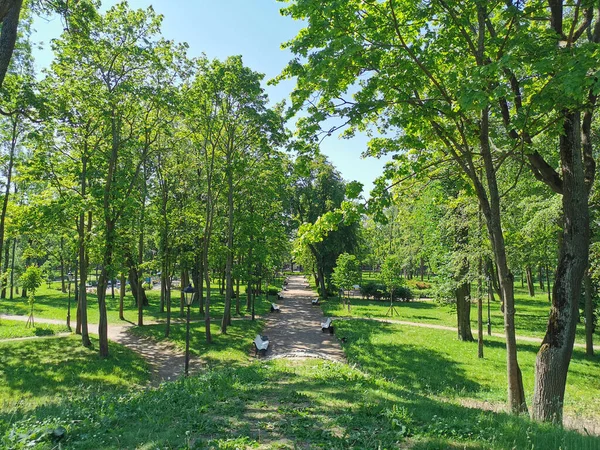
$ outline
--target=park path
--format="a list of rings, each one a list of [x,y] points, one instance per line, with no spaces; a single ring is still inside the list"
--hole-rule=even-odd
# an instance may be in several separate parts
[[[269,336],[270,346],[266,355],[267,359],[294,357],[313,357],[342,362],[346,361],[344,353],[335,335],[322,332],[320,324],[324,319],[320,306],[313,306],[311,302],[316,296],[303,276],[290,276],[288,282],[287,289],[282,291],[283,299],[278,302],[281,312],[269,313],[263,334]]]
[[[164,381],[174,380],[183,374],[185,354],[171,343],[163,341],[157,341],[151,338],[138,336],[128,331],[136,325],[128,321],[123,324],[109,324],[107,332],[109,340],[125,346],[142,356],[150,367],[150,382],[154,387]],[[35,322],[40,323],[64,325],[64,320],[41,318],[36,318]],[[0,319],[26,321],[29,316],[0,314]],[[190,371],[194,372],[193,368],[197,368],[201,365],[194,358],[190,358]],[[88,324],[90,334],[97,334],[98,324]],[[160,322],[145,320],[146,325],[156,324]],[[42,339],[48,337],[19,338],[17,339]]]

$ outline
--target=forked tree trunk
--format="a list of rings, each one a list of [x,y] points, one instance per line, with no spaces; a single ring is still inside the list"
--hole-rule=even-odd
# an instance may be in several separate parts
[[[563,231],[552,296],[552,305],[547,330],[537,357],[532,416],[534,420],[562,423],[564,395],[569,364],[571,359],[578,317],[578,305],[584,273],[588,265],[589,243],[589,225],[588,190],[585,180],[581,146],[580,113],[568,113],[565,118],[563,128],[564,132],[559,141],[563,182]]]
[[[527,266],[526,269],[526,277],[529,295],[532,297],[536,296],[535,295],[535,290],[532,272],[531,266]]]

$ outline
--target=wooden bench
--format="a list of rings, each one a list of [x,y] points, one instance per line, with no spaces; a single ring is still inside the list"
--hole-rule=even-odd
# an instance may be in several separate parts
[[[255,356],[262,353],[263,357],[265,355],[267,350],[269,346],[269,341],[267,337],[265,336],[257,335],[254,341],[253,342],[255,349]]]
[[[331,318],[326,318],[328,319],[324,322],[321,322],[322,333],[323,332],[329,331],[330,335],[334,333],[334,329],[333,325],[332,320]]]
[[[315,300],[314,298],[311,302],[312,305],[314,306],[319,305],[319,300],[317,297]]]
[[[281,312],[280,307],[277,305],[273,303],[271,305],[271,312]]]

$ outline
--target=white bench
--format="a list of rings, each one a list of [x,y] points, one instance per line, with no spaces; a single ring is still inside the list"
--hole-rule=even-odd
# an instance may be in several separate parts
[[[271,312],[281,312],[280,307],[274,303],[272,303],[271,306]]]
[[[329,331],[331,335],[332,334],[334,333],[334,328],[332,324],[332,319],[330,318],[326,318],[328,319],[324,322],[321,322],[321,323],[322,332]]]
[[[263,336],[259,335],[257,335],[253,343],[255,348],[255,356],[260,353],[265,354],[269,346],[269,342],[268,338],[263,340]]]
[[[319,305],[319,298],[315,298],[317,299],[313,299],[311,302],[312,305]]]

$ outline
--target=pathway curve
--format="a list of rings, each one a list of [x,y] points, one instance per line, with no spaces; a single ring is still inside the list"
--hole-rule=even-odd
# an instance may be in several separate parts
[[[121,324],[108,324],[108,338],[112,341],[125,346],[134,351],[144,358],[150,367],[151,376],[150,383],[155,386],[164,381],[173,380],[177,378],[183,373],[185,358],[185,354],[173,344],[165,341],[156,341],[148,337],[140,337],[128,331],[136,325],[129,322]],[[28,316],[0,314],[0,319],[26,321]],[[61,320],[42,318],[35,318],[36,323],[58,324],[63,325],[65,322]],[[195,358],[191,358],[190,363],[190,370],[193,374],[195,368],[201,366]],[[90,334],[98,334],[94,332],[98,329],[98,324],[89,324],[89,328]],[[148,325],[160,323],[146,320],[144,324]]]
[[[303,276],[290,276],[286,291],[282,291],[283,299],[278,302],[281,312],[269,314],[263,334],[269,336],[270,346],[266,355],[268,359],[294,357],[313,357],[343,362],[346,361],[344,353],[335,335],[322,332],[320,325],[324,318],[320,307],[312,305],[311,301],[316,297]]]

